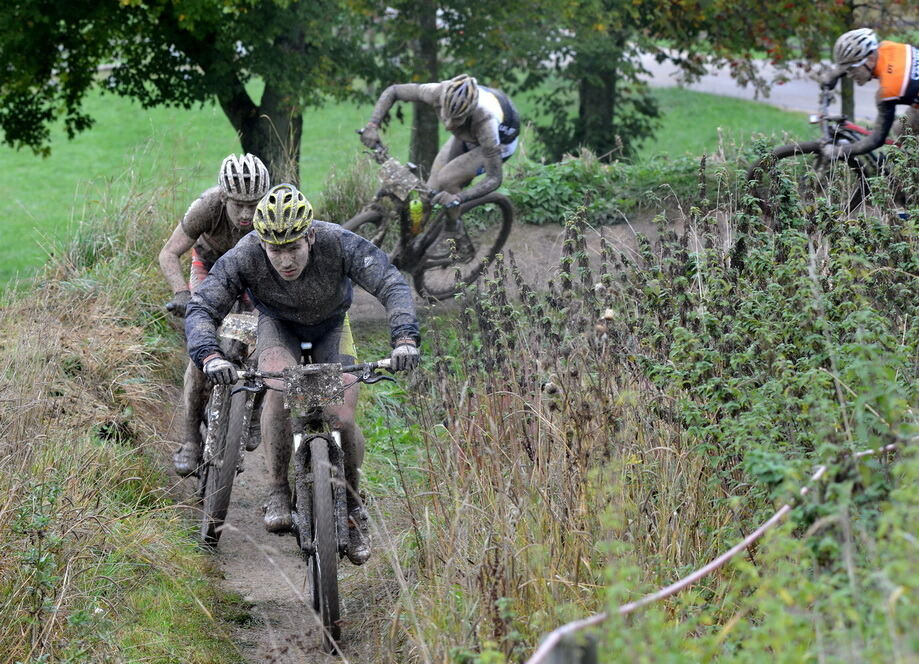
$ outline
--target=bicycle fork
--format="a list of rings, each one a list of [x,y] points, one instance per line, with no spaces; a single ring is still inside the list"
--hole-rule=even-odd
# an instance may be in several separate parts
[[[344,472],[344,455],[340,431],[335,430],[325,433],[305,433],[301,430],[293,434],[295,470],[295,504],[292,513],[293,528],[298,535],[302,555],[307,558],[315,554],[314,534],[312,530],[313,516],[312,512],[313,476],[311,469],[310,447],[314,439],[322,439],[328,447],[330,468],[329,473],[332,483],[336,539],[339,555],[346,554],[348,543],[347,483]],[[297,429],[302,429],[302,425],[298,425]]]

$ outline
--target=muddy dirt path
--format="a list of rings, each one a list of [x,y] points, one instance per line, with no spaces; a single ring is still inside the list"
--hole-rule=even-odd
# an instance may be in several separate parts
[[[311,611],[305,564],[298,555],[294,538],[268,534],[263,528],[262,507],[268,482],[264,451],[260,448],[244,458],[245,470],[236,480],[226,529],[213,556],[225,588],[240,594],[248,605],[251,619],[238,626],[232,636],[249,664],[295,664],[343,661],[323,654],[318,650],[321,632]],[[346,661],[364,663],[377,661],[381,630],[387,629],[386,617],[397,595],[397,587],[387,553],[404,532],[398,499],[394,496],[377,496],[371,512],[376,517],[373,558],[363,567],[355,567],[345,560],[339,567],[344,635],[341,647]],[[557,269],[565,231],[558,225],[537,227],[518,224],[507,242],[518,263],[533,285],[543,286]],[[373,297],[357,288],[351,315],[358,342],[362,326],[385,324],[385,311]],[[614,245],[634,247],[634,231],[656,236],[653,224],[645,218],[632,224],[604,228],[603,233]],[[599,254],[599,235],[591,231],[588,235],[588,251],[595,256]],[[181,489],[190,492],[194,489],[192,480],[184,480]],[[440,305],[422,312],[437,312]]]

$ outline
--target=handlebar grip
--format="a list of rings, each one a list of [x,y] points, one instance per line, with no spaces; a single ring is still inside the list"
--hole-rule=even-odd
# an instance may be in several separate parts
[[[376,363],[378,368],[386,369],[390,369],[392,362],[391,358],[386,358],[380,360]]]

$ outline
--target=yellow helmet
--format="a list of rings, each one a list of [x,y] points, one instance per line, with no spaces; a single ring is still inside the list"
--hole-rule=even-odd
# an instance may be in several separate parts
[[[290,184],[281,184],[272,188],[259,202],[254,213],[253,226],[262,241],[277,245],[294,242],[306,234],[313,221],[313,210],[311,204],[297,188]]]

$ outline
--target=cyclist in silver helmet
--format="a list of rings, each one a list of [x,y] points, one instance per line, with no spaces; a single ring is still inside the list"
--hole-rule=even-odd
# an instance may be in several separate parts
[[[824,147],[824,154],[827,158],[836,159],[869,152],[881,146],[890,134],[897,135],[900,128],[894,126],[896,106],[905,104],[910,106],[903,119],[903,124],[915,133],[919,132],[919,48],[907,44],[890,41],[879,41],[874,31],[869,28],[860,28],[843,33],[834,44],[833,56],[836,67],[823,83],[830,88],[834,87],[837,80],[843,76],[849,76],[860,86],[874,79],[880,81],[876,99],[878,112],[872,133],[853,144],[829,144]]]
[[[370,118],[361,133],[361,141],[366,147],[374,148],[380,144],[379,130],[381,122],[396,101],[420,101],[434,107],[447,130],[452,134],[437,154],[427,181],[428,186],[437,193],[432,202],[450,208],[469,200],[477,198],[497,189],[503,180],[503,162],[510,158],[517,148],[520,128],[520,116],[510,100],[503,92],[478,84],[476,79],[466,74],[462,74],[438,83],[391,85],[384,90],[376,104]],[[462,239],[456,215],[450,215],[445,230],[446,238]],[[473,186],[466,188],[476,176],[483,173],[485,177]]]
[[[166,309],[183,318],[187,304],[216,261],[252,229],[256,205],[269,188],[269,175],[266,167],[258,157],[248,154],[238,156],[231,154],[224,159],[220,168],[217,185],[206,190],[193,202],[159,254],[159,263],[166,279],[174,294]],[[181,446],[174,455],[175,470],[181,477],[195,473],[201,455],[201,413],[209,395],[208,383],[203,373],[191,361],[186,369],[183,389],[184,417]],[[183,275],[180,258],[191,249],[191,269],[188,282]]]

